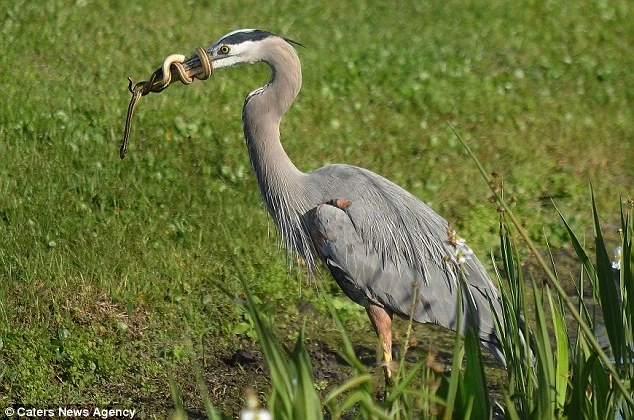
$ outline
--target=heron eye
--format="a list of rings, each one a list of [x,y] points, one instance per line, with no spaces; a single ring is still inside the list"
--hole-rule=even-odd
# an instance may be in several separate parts
[[[220,47],[219,52],[219,53],[224,54],[228,54],[230,50],[230,48],[228,46],[224,45]]]

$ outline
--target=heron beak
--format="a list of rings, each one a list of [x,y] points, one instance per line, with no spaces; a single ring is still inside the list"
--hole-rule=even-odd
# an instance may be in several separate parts
[[[152,92],[160,92],[176,81],[178,80],[187,85],[193,83],[194,79],[205,80],[209,78],[213,73],[213,69],[210,56],[204,48],[198,47],[190,58],[180,54],[173,54],[166,57],[163,62],[162,66],[153,73],[149,81],[144,84],[143,95]]]

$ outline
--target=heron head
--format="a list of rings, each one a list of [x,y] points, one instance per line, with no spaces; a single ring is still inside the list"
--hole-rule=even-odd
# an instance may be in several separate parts
[[[229,67],[242,64],[251,64],[262,60],[262,49],[266,39],[277,37],[277,36],[269,32],[253,29],[242,29],[228,33],[222,37],[206,50],[214,68]]]
[[[225,35],[218,40],[210,47],[206,49],[207,54],[212,64],[214,70],[219,68],[228,67],[244,64],[251,64],[266,60],[267,54],[271,53],[275,41],[283,40],[290,44],[301,45],[301,44],[266,31],[254,29],[239,29],[231,32]],[[194,67],[198,62],[197,56],[190,59],[196,61],[196,63],[191,63]]]

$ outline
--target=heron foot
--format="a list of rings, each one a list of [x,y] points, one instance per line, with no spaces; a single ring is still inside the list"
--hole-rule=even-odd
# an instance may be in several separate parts
[[[384,370],[386,385],[390,386],[394,384],[393,372],[396,370],[396,362],[392,358],[391,350],[390,352],[383,351],[383,361],[382,365]]]

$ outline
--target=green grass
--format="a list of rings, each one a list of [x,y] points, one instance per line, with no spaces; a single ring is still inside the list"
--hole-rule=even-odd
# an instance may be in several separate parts
[[[215,286],[218,282],[235,295],[243,292],[232,259],[237,259],[246,278],[256,279],[250,287],[291,343],[296,340],[297,326],[306,317],[306,337],[337,344],[339,337],[326,309],[298,270],[290,270],[260,200],[243,142],[240,117],[243,96],[267,80],[267,69],[261,65],[218,72],[209,80],[143,98],[134,118],[129,156],[120,162],[117,152],[129,98],[126,77],[145,80],[166,55],[207,45],[225,33],[239,27],[256,27],[283,34],[308,46],[301,50],[305,86],[281,127],[285,147],[297,166],[306,171],[330,162],[345,162],[367,167],[409,189],[456,225],[482,259],[498,247],[497,216],[486,187],[448,124],[453,125],[489,169],[501,173],[522,225],[545,250],[544,232],[554,247],[567,246],[567,232],[550,201],[551,197],[580,236],[592,236],[592,214],[587,210],[588,182],[594,186],[607,240],[618,241],[619,197],[632,195],[634,150],[634,40],[633,11],[629,2],[527,2],[508,5],[503,2],[410,2],[397,8],[381,1],[350,6],[340,2],[277,2],[274,6],[243,1],[166,3],[136,2],[125,6],[103,1],[51,1],[44,4],[24,2],[11,3],[0,11],[0,70],[4,76],[0,118],[0,405],[117,404],[142,407],[148,415],[171,408],[169,374],[187,369],[174,380],[185,388],[186,410],[205,411],[195,386],[188,395],[189,339],[210,364],[252,341],[253,331],[243,312]],[[326,281],[324,291],[338,296],[338,312],[356,340],[371,344],[370,328],[361,311],[342,297],[334,282]],[[238,396],[211,392],[214,405],[229,412],[242,405]],[[296,305],[307,300],[317,308],[310,316],[301,315]]]

